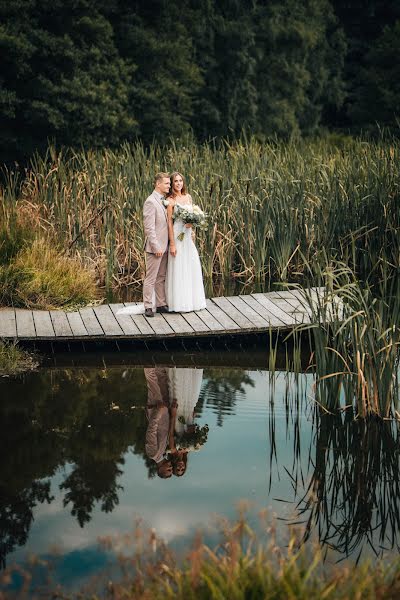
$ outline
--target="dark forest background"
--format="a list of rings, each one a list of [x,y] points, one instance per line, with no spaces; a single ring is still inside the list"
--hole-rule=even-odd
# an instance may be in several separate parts
[[[115,146],[124,140],[139,137],[146,143],[192,132],[199,141],[215,136],[236,137],[245,129],[262,139],[272,136],[315,135],[332,130],[353,133],[377,131],[377,125],[396,131],[398,127],[400,88],[400,0],[272,0],[268,1],[222,0],[0,0],[0,160],[7,162],[26,159],[35,150],[42,151],[50,141],[74,147]]]

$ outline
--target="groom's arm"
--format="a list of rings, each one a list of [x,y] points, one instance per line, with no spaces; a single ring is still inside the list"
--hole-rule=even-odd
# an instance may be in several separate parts
[[[161,256],[162,252],[157,239],[155,229],[156,212],[156,208],[154,204],[151,200],[146,200],[144,204],[143,211],[143,217],[145,237],[150,244],[152,252]]]

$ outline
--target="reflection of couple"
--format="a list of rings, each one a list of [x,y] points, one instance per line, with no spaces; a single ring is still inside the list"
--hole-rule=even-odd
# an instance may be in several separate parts
[[[185,312],[204,309],[206,304],[200,260],[194,241],[194,231],[191,224],[186,224],[176,214],[181,207],[193,207],[192,196],[187,193],[185,181],[181,173],[175,172],[170,177],[168,173],[158,173],[155,178],[155,187],[151,195],[146,199],[143,209],[146,261],[146,273],[143,285],[143,305],[124,307],[118,313],[133,314],[144,313],[146,317],[154,317],[154,310],[161,313],[170,312]]]
[[[146,435],[145,448],[147,456],[156,463],[158,475],[163,478],[171,477],[172,475],[181,476],[186,472],[188,452],[199,448],[201,444],[205,442],[208,430],[207,426],[200,428],[194,423],[194,411],[200,392],[203,370],[199,369],[169,368],[155,367],[144,369],[148,390],[147,409],[148,425]]]

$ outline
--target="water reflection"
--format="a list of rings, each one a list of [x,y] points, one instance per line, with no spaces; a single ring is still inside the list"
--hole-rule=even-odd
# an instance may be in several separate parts
[[[207,439],[208,425],[200,427],[195,421],[195,408],[199,398],[203,374],[203,369],[154,367],[144,369],[148,389],[146,413],[148,420],[145,448],[148,458],[154,461],[157,475],[164,479],[169,478],[173,475],[179,477],[183,476],[187,469],[189,452],[200,449]],[[154,472],[150,464],[149,470],[150,476]]]
[[[180,477],[187,471],[190,452],[199,449],[207,439],[208,425],[196,423],[206,401],[219,413],[234,413],[236,392],[252,380],[245,371],[234,372],[230,382],[229,369],[218,377],[218,371],[209,373],[203,383],[203,369],[152,367],[154,368],[105,368],[49,369],[14,380],[0,381],[2,400],[0,407],[0,450],[7,460],[3,460],[0,469],[0,564],[4,566],[7,555],[27,542],[35,511],[42,504],[51,504],[57,496],[82,528],[89,523],[96,508],[110,514],[118,505],[125,486],[120,482],[124,475],[125,462],[130,450],[145,463],[150,478],[161,471]],[[52,480],[61,473],[61,479],[55,491]],[[221,389],[221,399],[217,397],[217,389]]]
[[[123,367],[47,369],[18,380],[0,381],[0,449],[3,459],[0,469],[0,560],[3,567],[7,556],[21,546],[28,545],[30,533],[41,506],[45,515],[49,507],[59,510],[58,533],[51,532],[46,539],[49,545],[59,536],[68,518],[86,531],[97,522],[94,540],[109,523],[99,519],[99,514],[120,519],[114,528],[129,527],[127,514],[146,512],[159,524],[164,518],[176,532],[184,521],[188,532],[211,513],[223,511],[240,498],[252,497],[261,505],[271,506],[286,523],[302,521],[304,528],[304,541],[314,537],[339,556],[357,556],[368,544],[377,554],[384,549],[399,549],[400,515],[400,431],[398,423],[356,420],[350,412],[333,415],[320,413],[311,400],[313,377],[307,374],[257,372],[238,368],[183,368],[158,365],[137,368]],[[176,510],[175,521],[164,514],[165,507]],[[289,506],[295,507],[294,519],[289,519]]]
[[[377,556],[384,550],[399,549],[400,515],[400,423],[372,419],[368,422],[355,420],[350,412],[343,415],[320,415],[316,424],[315,455],[311,477],[305,493],[298,503],[300,514],[306,517],[304,541],[308,539],[315,529],[321,543],[345,556],[360,555],[367,544]]]

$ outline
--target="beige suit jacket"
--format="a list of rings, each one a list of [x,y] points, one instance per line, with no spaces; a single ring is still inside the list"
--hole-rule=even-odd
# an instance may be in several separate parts
[[[168,247],[168,236],[167,213],[166,209],[162,204],[155,193],[153,192],[145,201],[143,209],[143,216],[145,239],[145,251],[151,253],[166,252]]]

